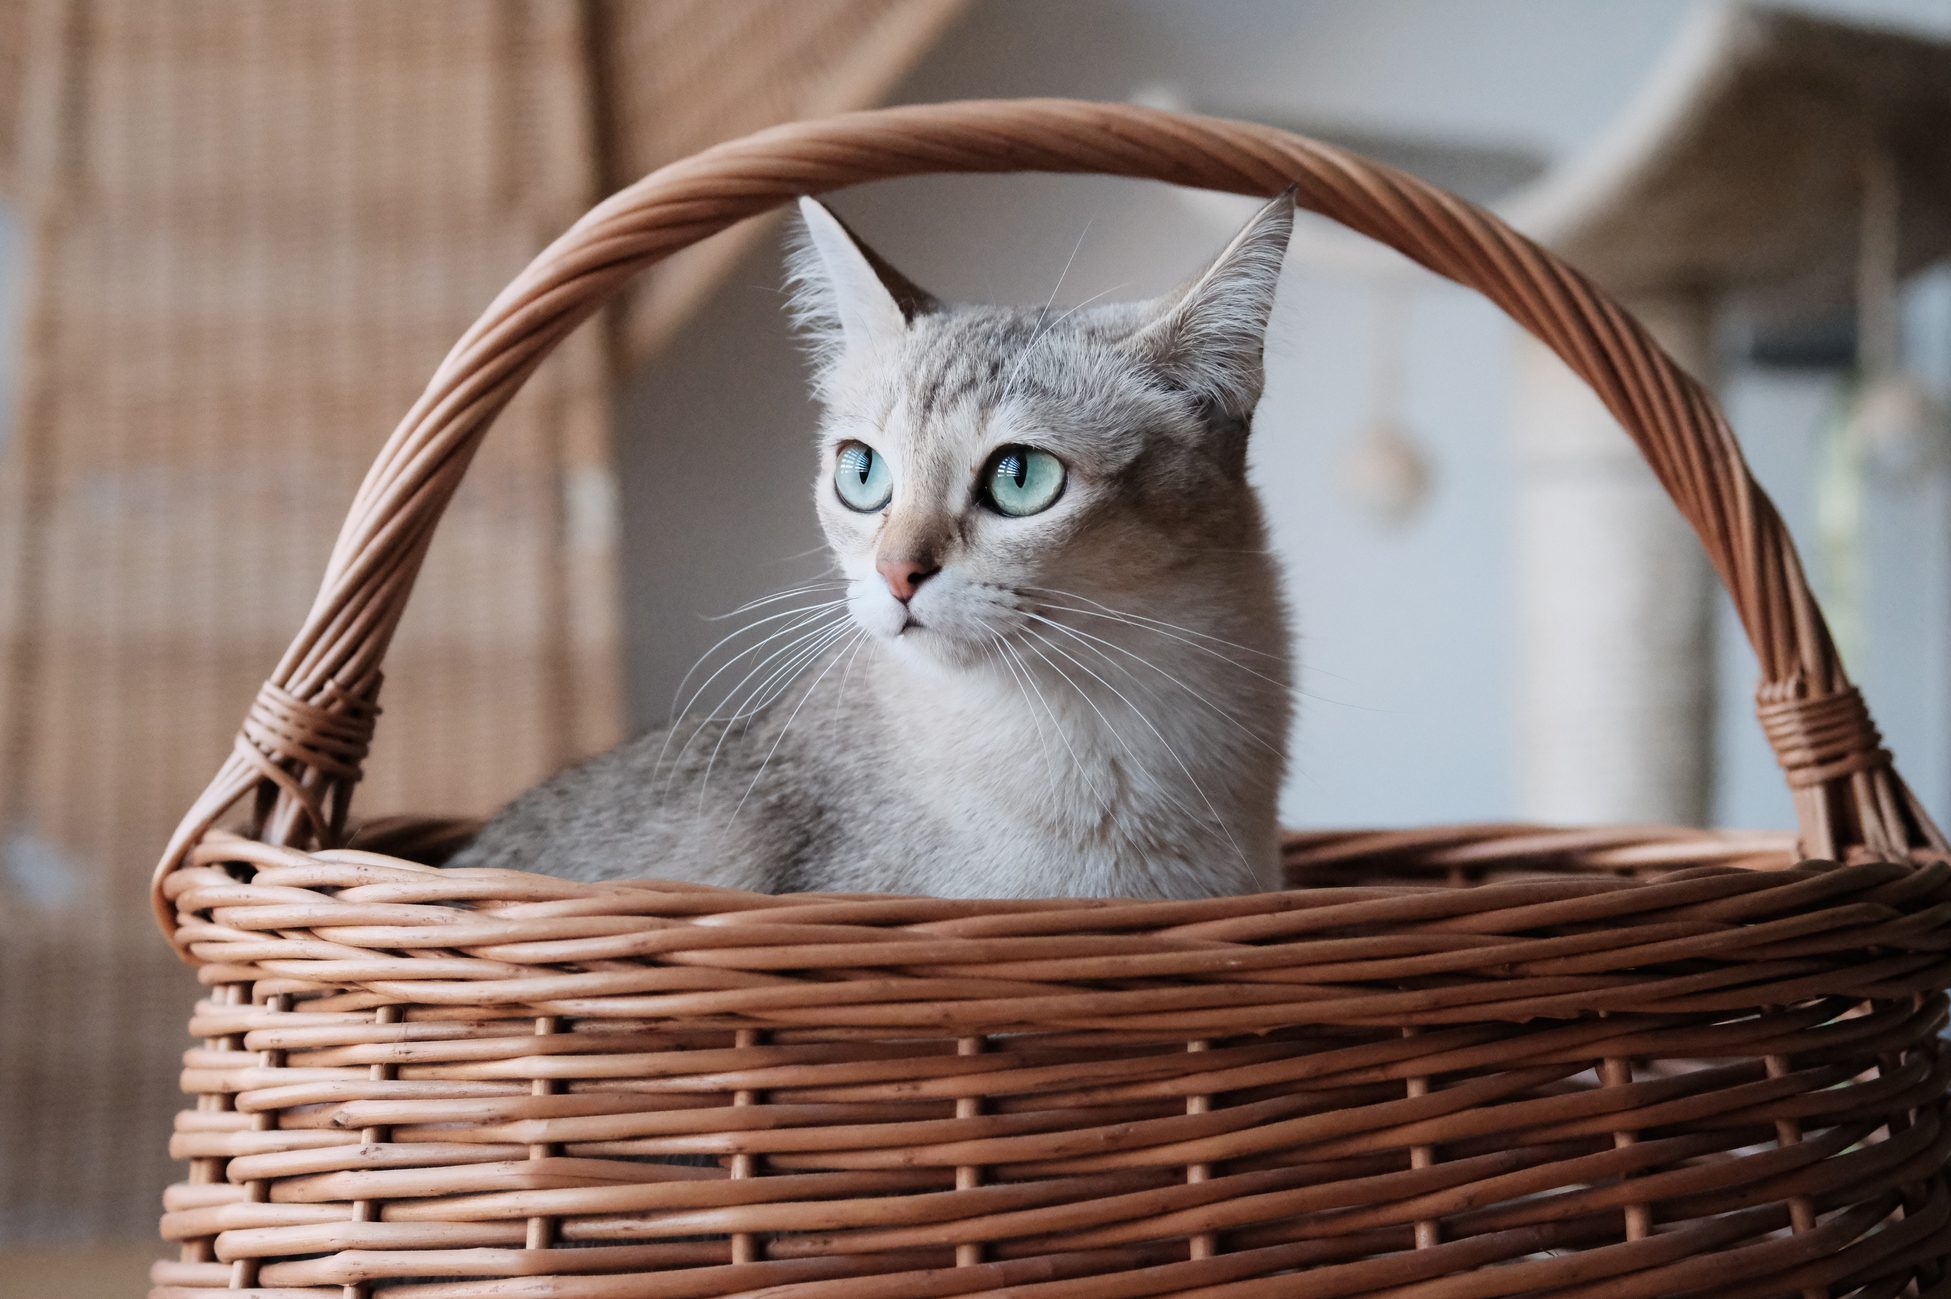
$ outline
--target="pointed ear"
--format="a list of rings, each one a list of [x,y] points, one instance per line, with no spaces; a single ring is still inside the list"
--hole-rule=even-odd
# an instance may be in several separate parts
[[[1264,340],[1293,223],[1295,191],[1291,188],[1260,209],[1203,273],[1183,289],[1160,300],[1150,317],[1124,341],[1124,346],[1158,370],[1172,386],[1187,392],[1225,418],[1248,419],[1264,387]]]
[[[788,281],[793,293],[791,310],[821,363],[827,363],[843,351],[880,345],[900,336],[916,316],[939,308],[935,299],[903,276],[848,229],[827,207],[805,196],[799,202],[800,218],[788,256]]]

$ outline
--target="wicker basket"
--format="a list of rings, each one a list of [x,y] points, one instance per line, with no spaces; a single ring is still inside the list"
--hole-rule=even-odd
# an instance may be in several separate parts
[[[210,992],[194,1016],[175,1151],[191,1171],[168,1195],[162,1231],[182,1252],[154,1269],[155,1295],[414,1296],[1092,1296],[1572,1296],[1951,1295],[1945,996],[1951,977],[1951,870],[1944,841],[1899,780],[1835,654],[1784,530],[1707,395],[1593,285],[1483,212],[1400,173],[1274,129],[1120,106],[1025,100],[900,108],[769,130],[665,168],[599,206],[529,266],[450,353],[360,489],[307,623],[251,709],[231,757],[177,834],[155,879],[158,916]],[[380,663],[439,515],[493,417],[556,344],[636,271],[679,248],[804,193],[902,174],[1026,170],[1112,173],[1261,195],[1297,182],[1302,203],[1486,294],[1585,377],[1635,439],[1714,559],[1761,660],[1760,714],[1793,790],[1801,836],[1489,827],[1292,837],[1292,892],[1194,902],[978,902],[874,896],[764,896],[662,883],[581,884],[533,874],[429,868],[467,828],[424,821],[374,827],[347,846],[346,808],[375,719]],[[212,829],[241,803],[246,834]]]

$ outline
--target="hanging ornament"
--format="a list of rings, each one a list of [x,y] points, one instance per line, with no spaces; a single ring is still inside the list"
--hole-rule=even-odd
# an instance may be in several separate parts
[[[1904,371],[1868,377],[1857,394],[1850,418],[1849,439],[1877,476],[1903,482],[1917,481],[1943,457],[1947,440],[1951,438],[1951,419],[1942,403],[1917,377]]]
[[[1886,148],[1865,151],[1861,226],[1856,287],[1859,381],[1843,426],[1847,445],[1869,471],[1897,481],[1914,481],[1943,457],[1951,440],[1951,419],[1944,406],[1916,376],[1903,368],[1901,352],[1900,253],[1901,196],[1895,162]]]
[[[1388,287],[1378,289],[1370,413],[1361,432],[1343,449],[1336,462],[1335,483],[1345,499],[1386,527],[1404,527],[1419,513],[1429,494],[1431,475],[1430,461],[1401,415],[1403,359],[1407,333],[1408,298],[1406,290]]]

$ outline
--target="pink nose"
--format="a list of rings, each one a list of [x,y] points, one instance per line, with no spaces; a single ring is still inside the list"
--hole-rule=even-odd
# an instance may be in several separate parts
[[[877,560],[876,569],[883,577],[890,591],[896,599],[905,604],[913,598],[924,581],[940,571],[938,566],[933,566],[911,559],[884,559]]]

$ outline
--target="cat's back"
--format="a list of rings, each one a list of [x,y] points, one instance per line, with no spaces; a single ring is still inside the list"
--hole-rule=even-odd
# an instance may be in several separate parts
[[[833,716],[792,718],[794,700],[750,718],[692,720],[648,731],[525,792],[503,809],[449,865],[526,870],[583,880],[667,879],[770,892],[808,887],[847,829],[834,814],[841,790],[871,786],[875,756],[871,733]]]

